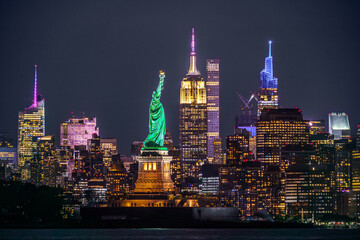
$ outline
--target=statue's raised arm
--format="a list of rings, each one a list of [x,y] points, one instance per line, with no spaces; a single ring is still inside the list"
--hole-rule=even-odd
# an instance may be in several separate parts
[[[163,147],[164,142],[164,138],[166,131],[165,119],[165,115],[163,107],[160,101],[161,94],[163,87],[165,77],[165,73],[162,71],[160,71],[159,78],[160,78],[158,88],[152,93],[152,98],[149,109],[149,133],[144,143],[144,147],[149,149],[150,148],[159,148]]]

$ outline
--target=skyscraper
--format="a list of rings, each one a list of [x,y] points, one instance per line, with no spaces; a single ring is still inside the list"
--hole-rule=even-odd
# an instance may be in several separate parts
[[[266,197],[265,205],[270,214],[284,216],[285,212],[285,188],[284,175],[289,163],[286,159],[281,158],[281,151],[284,146],[294,144],[309,144],[309,127],[308,122],[303,120],[303,117],[300,109],[263,109],[259,120],[257,123],[256,131],[257,159],[265,165],[264,180],[264,185],[266,189],[265,195]]]
[[[334,135],[334,139],[336,140],[350,137],[350,127],[348,115],[345,113],[329,113],[329,133]]]
[[[267,108],[277,108],[278,106],[278,79],[273,76],[273,59],[271,53],[271,47],[272,41],[269,41],[269,56],[265,58],[265,69],[262,70],[260,74],[260,78],[261,82],[258,99],[258,117],[260,116],[262,109]]]
[[[207,157],[207,103],[205,83],[198,70],[196,63],[195,40],[195,36],[194,29],[192,29],[192,35],[190,61],[190,66],[188,72],[181,82],[180,97],[179,126],[179,138],[184,183],[182,190],[186,191],[195,192],[199,192],[199,175],[200,167],[205,161]]]
[[[220,137],[219,134],[219,59],[207,59],[207,66],[206,64],[207,74],[206,88],[207,92],[207,116],[208,126],[207,153],[208,160],[212,165],[214,158],[214,139]]]
[[[309,143],[309,125],[303,118],[302,113],[300,109],[267,109],[262,111],[259,121],[257,123],[257,159],[266,165],[277,165],[284,169],[285,167],[280,160],[280,153],[283,146],[290,144],[305,144]]]
[[[18,117],[18,167],[21,172],[21,176],[22,180],[30,180],[30,163],[33,159],[34,155],[33,149],[36,148],[36,142],[33,141],[33,137],[41,137],[45,135],[45,100],[37,95],[37,65],[35,65],[34,91],[33,104],[22,112],[19,112]]]
[[[99,129],[96,124],[96,118],[82,117],[81,118],[71,117],[67,122],[61,123],[60,128],[60,146],[69,146],[72,150],[76,146],[87,146],[88,139],[91,139],[93,134],[99,135]]]

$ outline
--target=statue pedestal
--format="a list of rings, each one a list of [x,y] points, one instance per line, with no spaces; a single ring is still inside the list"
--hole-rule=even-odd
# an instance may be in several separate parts
[[[170,164],[172,157],[168,155],[168,151],[163,148],[159,149],[143,149],[140,157],[136,157],[139,164],[138,173],[138,178],[135,185],[134,193],[169,193],[174,192],[174,186],[173,182],[171,178],[170,168]]]

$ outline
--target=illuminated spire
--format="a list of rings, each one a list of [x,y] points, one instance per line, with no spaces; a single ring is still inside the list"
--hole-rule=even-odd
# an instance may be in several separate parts
[[[269,46],[269,56],[265,58],[265,71],[270,74],[270,79],[274,78],[273,77],[273,60],[271,54],[271,47],[272,41],[270,41],[268,42]]]
[[[269,44],[269,57],[271,57],[271,47],[272,41],[270,39]]]
[[[34,93],[33,106],[36,107],[37,107],[37,65],[34,65],[35,69],[35,76],[34,83],[35,81],[34,86]]]
[[[192,29],[192,36],[191,47],[190,64],[189,70],[187,74],[188,75],[200,75],[200,73],[197,69],[196,62],[195,42],[195,32],[193,27]]]

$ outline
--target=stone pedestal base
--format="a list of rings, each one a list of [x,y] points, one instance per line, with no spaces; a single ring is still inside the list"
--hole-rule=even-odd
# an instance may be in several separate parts
[[[135,184],[135,193],[169,193],[174,192],[174,185],[170,173],[170,164],[172,157],[168,155],[168,150],[146,150],[146,149],[142,151],[142,155],[136,158],[139,164],[138,173],[138,178]]]

